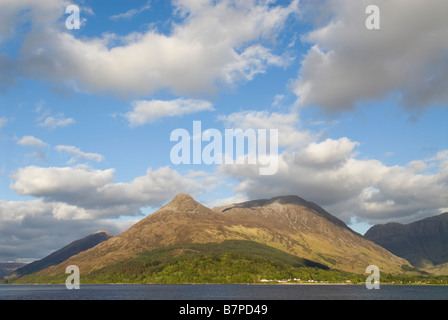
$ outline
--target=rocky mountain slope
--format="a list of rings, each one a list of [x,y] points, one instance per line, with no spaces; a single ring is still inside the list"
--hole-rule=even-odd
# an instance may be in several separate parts
[[[417,267],[429,270],[437,266],[441,266],[448,263],[448,212],[434,217],[431,217],[408,224],[390,223],[382,225],[376,225],[369,229],[364,237],[380,245],[396,255],[404,258]]]
[[[24,266],[25,265],[27,264],[23,263],[0,263],[0,278],[6,276],[7,276],[12,273],[19,268]]]
[[[87,275],[102,268],[133,259],[139,254],[170,246],[178,246],[194,244],[221,243],[227,240],[243,240],[258,243],[331,268],[358,273],[363,273],[368,265],[375,264],[384,272],[401,273],[403,264],[409,266],[407,261],[392,254],[388,251],[351,230],[341,221],[318,206],[295,196],[279,197],[268,200],[258,200],[211,209],[202,205],[186,194],[179,194],[171,202],[154,213],[143,219],[126,231],[90,249],[72,257],[63,263],[43,270],[39,274],[47,276],[55,276],[63,274],[67,265],[78,265],[82,274]]]
[[[35,261],[15,270],[12,274],[7,277],[14,278],[21,277],[25,275],[33,273],[38,272],[44,269],[52,266],[57,265],[71,257],[79,253],[94,247],[100,243],[112,238],[112,236],[109,232],[105,231],[99,231],[80,239],[75,241],[62,248],[39,260]]]

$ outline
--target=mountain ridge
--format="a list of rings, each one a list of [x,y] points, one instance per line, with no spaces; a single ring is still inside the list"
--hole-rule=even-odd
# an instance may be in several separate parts
[[[371,227],[366,233],[364,237],[382,246],[396,255],[403,257],[416,267],[426,269],[431,269],[439,265],[443,265],[448,263],[448,213],[442,213],[440,215],[426,218],[407,224],[402,224],[394,222]]]
[[[26,265],[26,263],[12,262],[8,262],[10,263],[0,263],[0,278],[8,276],[16,270]]]
[[[294,195],[288,195],[286,196],[280,196],[274,197],[270,199],[262,199],[247,201],[242,203],[238,203],[230,205],[216,207],[212,209],[224,212],[236,208],[247,208],[259,206],[265,206],[277,203],[284,204],[296,204],[302,206],[307,207],[313,210],[318,214],[324,218],[342,227],[346,228],[351,231],[357,233],[350,228],[342,221],[336,217],[330,214],[322,208],[316,204],[308,201],[298,196]]]
[[[6,277],[8,278],[15,278],[24,276],[29,274],[38,272],[49,267],[59,264],[71,257],[75,255],[93,247],[113,237],[114,236],[107,231],[101,230],[80,239],[76,240],[72,242],[60,249],[53,252],[47,256],[43,258],[30,263],[23,266],[17,269],[13,272]]]
[[[179,194],[170,202],[155,212],[142,219],[127,230],[92,248],[76,255],[59,265],[48,268],[38,273],[50,276],[65,273],[65,265],[77,265],[83,273],[87,274],[110,265],[135,258],[138,254],[169,246],[178,246],[194,244],[221,243],[227,240],[240,240],[253,241],[314,262],[326,265],[332,268],[350,272],[363,273],[368,265],[375,264],[387,272],[400,273],[403,265],[411,266],[406,260],[395,256],[383,248],[359,235],[338,219],[316,205],[295,196],[277,197],[270,199],[250,201],[211,209],[199,203],[187,194]]]

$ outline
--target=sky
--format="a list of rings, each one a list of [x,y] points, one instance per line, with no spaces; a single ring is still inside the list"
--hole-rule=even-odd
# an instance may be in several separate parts
[[[318,204],[362,234],[372,225],[391,222],[408,223],[448,211],[448,41],[448,2],[441,0],[319,0],[133,0],[0,0],[0,262],[27,262],[39,259],[75,240],[100,230],[118,234],[171,200],[177,194],[185,192],[209,207],[256,199],[287,195],[296,195]],[[205,133],[238,130],[278,132],[278,153],[276,174],[260,175],[261,158],[255,163],[221,163],[177,164],[171,152],[180,141],[171,138],[176,129],[190,134],[191,144],[202,139],[201,149],[208,145]],[[79,28],[74,25],[75,11],[67,10],[72,4],[79,8]],[[202,132],[194,134],[194,124],[199,122]],[[365,11],[373,3],[378,11]]]

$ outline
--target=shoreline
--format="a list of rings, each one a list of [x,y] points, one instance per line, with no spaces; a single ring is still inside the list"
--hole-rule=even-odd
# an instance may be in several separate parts
[[[213,286],[235,286],[239,285],[244,286],[314,286],[365,286],[365,283],[353,284],[355,283],[307,283],[302,283],[176,283],[172,284],[160,283],[84,283],[86,284],[81,283],[80,286],[148,286]],[[433,284],[411,283],[406,284],[390,283],[380,283],[380,287],[385,286],[448,286],[448,284]],[[8,284],[0,284],[0,288],[3,286],[24,286],[65,286],[65,284],[17,284],[12,283]]]

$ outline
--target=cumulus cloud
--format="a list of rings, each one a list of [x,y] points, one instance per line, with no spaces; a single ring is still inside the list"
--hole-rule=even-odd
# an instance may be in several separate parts
[[[301,126],[299,119],[299,115],[295,113],[283,113],[263,111],[246,111],[244,112],[238,112],[227,115],[222,115],[218,116],[218,120],[222,121],[227,128],[238,128],[243,130],[250,129],[258,130],[259,129],[267,129],[265,130],[275,129],[279,129],[279,147],[296,148],[302,147],[315,140],[316,138],[315,134],[306,129],[300,130]]]
[[[84,165],[74,167],[50,167],[46,168],[33,166],[18,169],[12,177],[11,189],[20,195],[34,197],[36,200],[18,201],[8,201],[0,200],[0,255],[3,261],[32,260],[41,258],[60,248],[64,245],[99,230],[107,230],[113,234],[117,234],[127,229],[143,215],[142,208],[158,208],[179,193],[186,192],[195,195],[203,191],[201,186],[210,184],[210,177],[200,174],[183,176],[167,166],[156,170],[148,169],[145,175],[136,178],[128,183],[115,182],[114,169],[104,170],[95,170]],[[118,217],[130,217],[124,220],[117,220]],[[132,215],[136,219],[129,219]]]
[[[14,181],[10,187],[19,194],[44,199],[49,202],[64,203],[60,210],[64,211],[63,216],[71,215],[93,218],[105,217],[112,218],[124,215],[135,215],[141,214],[141,207],[158,207],[179,193],[187,192],[193,195],[202,190],[196,179],[181,176],[178,172],[168,167],[164,167],[156,170],[149,169],[144,176],[138,177],[129,183],[122,183],[114,182],[114,169],[94,170],[86,166],[66,167],[62,168],[56,167],[46,168],[32,166],[21,168],[13,175]]]
[[[285,149],[279,156],[278,173],[272,176],[260,176],[257,166],[230,164],[220,166],[220,172],[229,175],[238,181],[235,192],[240,193],[250,199],[265,198],[282,195],[294,194],[323,206],[349,224],[354,216],[359,221],[367,221],[371,223],[383,223],[392,221],[409,222],[439,213],[441,208],[446,208],[448,193],[448,151],[443,151],[432,157],[412,161],[406,166],[388,166],[376,159],[358,158],[357,147],[361,144],[346,137],[338,139],[321,139],[317,133],[315,139],[294,148]],[[253,117],[252,125],[273,122],[281,115],[273,113],[272,118],[266,113],[249,113]],[[287,136],[300,136],[300,130],[286,125]],[[227,120],[234,119],[237,126],[243,114],[230,115]],[[282,127],[279,125],[279,136],[282,137]],[[284,119],[291,115],[283,115],[279,117]]]
[[[0,200],[0,254],[2,262],[15,261],[28,263],[34,260],[40,259],[68,244],[75,240],[79,239],[99,230],[107,230],[115,235],[119,233],[123,230],[123,226],[118,223],[105,219],[98,219],[94,220],[88,219],[62,219],[63,217],[65,204],[47,202],[39,199],[30,201],[6,201]]]
[[[61,15],[61,9],[65,9],[65,7],[69,5],[69,2],[64,0],[43,0],[39,1],[27,0],[2,0],[2,9],[0,13],[0,46],[3,40],[4,41],[18,33],[17,26],[27,20],[31,22],[34,25],[45,26],[54,22],[55,18]]]
[[[296,155],[302,163],[312,167],[323,167],[327,168],[338,167],[352,157],[354,152],[354,148],[360,144],[355,142],[354,142],[347,138],[342,138],[338,140],[328,139],[321,142],[312,142],[302,150],[298,151]]]
[[[448,103],[448,95],[445,89],[448,85],[448,44],[446,40],[448,36],[448,26],[446,18],[448,11],[448,2],[436,0],[423,1],[411,0],[406,2],[381,0],[374,3],[380,8],[381,30],[368,30],[365,26],[366,15],[364,10],[372,3],[368,1],[333,0],[324,2],[328,6],[319,14],[311,14],[318,26],[301,38],[312,46],[302,62],[299,76],[293,87],[301,106],[316,105],[330,112],[348,111],[354,109],[358,103],[373,100],[380,100],[395,94],[398,101],[410,111],[415,112],[436,105],[442,105]],[[307,9],[312,13],[313,7],[308,4]],[[321,6],[316,7],[321,10]]]
[[[128,96],[147,95],[166,88],[179,96],[214,92],[220,85],[232,85],[238,82],[250,81],[256,74],[263,73],[270,66],[280,66],[285,64],[289,58],[277,55],[264,43],[271,43],[281,29],[289,16],[298,12],[299,0],[294,0],[285,7],[267,0],[253,1],[234,0],[210,1],[173,1],[173,6],[179,17],[178,22],[173,24],[169,34],[160,33],[154,29],[121,37],[111,34],[97,38],[79,39],[62,27],[57,28],[64,2],[52,0],[53,8],[46,7],[51,0],[36,3],[29,7],[31,1],[21,0],[16,4],[8,2],[5,7],[13,16],[21,14],[21,19],[32,20],[32,32],[25,36],[20,57],[21,75],[35,78],[58,81],[82,90],[93,92],[111,92]],[[14,22],[9,19],[1,23],[7,28],[14,28]],[[46,21],[42,21],[34,16],[46,10]],[[31,8],[26,16],[20,9],[24,7]],[[55,8],[60,9],[59,14],[55,14]]]
[[[39,148],[45,147],[47,145],[43,141],[33,136],[25,136],[18,140],[17,144],[22,145],[20,146],[25,146]]]
[[[53,167],[47,168],[32,166],[24,168],[19,168],[13,177],[15,181],[10,187],[21,195],[29,195],[37,197],[43,197],[53,201],[60,201],[74,203],[83,199],[90,198],[89,194],[93,194],[107,183],[112,183],[114,170],[111,169],[102,171],[100,170],[89,170],[83,167],[69,167],[61,168]]]
[[[213,105],[210,102],[202,100],[184,99],[174,99],[176,100],[164,101],[160,100],[138,101],[133,102],[133,110],[125,114],[125,117],[132,127],[138,126],[153,122],[164,117],[180,117],[184,115],[204,111],[214,111]]]

